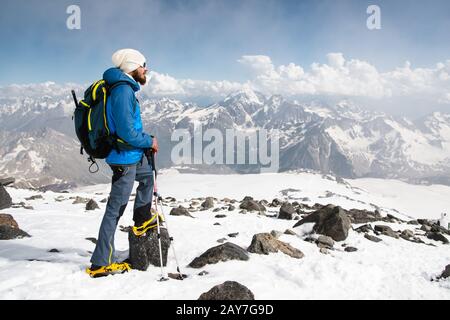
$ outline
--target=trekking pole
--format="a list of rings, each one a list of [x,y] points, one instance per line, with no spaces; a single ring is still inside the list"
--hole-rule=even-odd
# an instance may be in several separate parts
[[[176,279],[181,280],[183,280],[186,276],[182,274],[179,265],[178,260],[176,254],[173,237],[170,236],[169,228],[167,219],[166,218],[163,211],[162,201],[162,197],[160,195],[157,190],[157,185],[156,181],[157,173],[155,163],[155,156],[153,150],[151,153],[150,160],[152,167],[154,182],[154,195],[156,200],[157,198],[160,202],[161,213],[163,218],[166,224],[167,233],[168,233],[170,241],[172,245],[172,251],[175,259],[178,275]],[[157,215],[157,224],[159,224],[159,215]]]
[[[160,230],[159,213],[157,211],[158,204],[158,200],[157,191],[155,183],[154,184],[154,193],[155,199],[154,197],[155,210],[157,225],[157,234],[159,249],[160,263],[161,273],[161,277],[159,280],[160,282],[169,280],[169,278],[165,277],[164,269],[163,265],[162,254],[161,235]],[[153,181],[155,181],[155,179],[156,175],[154,170],[152,171],[153,175]]]

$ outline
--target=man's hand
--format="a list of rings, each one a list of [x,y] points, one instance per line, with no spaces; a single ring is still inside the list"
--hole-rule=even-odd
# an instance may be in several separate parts
[[[155,137],[153,137],[153,143],[151,147],[151,150],[153,150],[153,152],[157,153],[159,148],[157,138]]]

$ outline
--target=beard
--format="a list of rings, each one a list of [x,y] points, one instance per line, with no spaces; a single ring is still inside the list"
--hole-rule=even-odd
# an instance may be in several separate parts
[[[130,74],[136,82],[137,82],[142,85],[145,85],[147,81],[146,75],[144,74],[140,74],[136,71]]]

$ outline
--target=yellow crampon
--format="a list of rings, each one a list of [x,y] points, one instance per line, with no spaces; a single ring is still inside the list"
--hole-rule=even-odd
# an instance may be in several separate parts
[[[86,273],[87,273],[93,278],[116,274],[127,272],[131,270],[131,268],[129,264],[125,262],[120,262],[122,263],[113,263],[107,266],[103,266],[98,269],[92,270],[89,268],[86,269]]]
[[[149,230],[158,226],[157,225],[156,217],[159,216],[159,220],[160,226],[164,221],[164,220],[162,216],[158,213],[155,210],[151,209],[152,217],[141,225],[142,226],[137,227],[135,226],[132,228],[133,232],[136,236],[140,236],[144,234]]]

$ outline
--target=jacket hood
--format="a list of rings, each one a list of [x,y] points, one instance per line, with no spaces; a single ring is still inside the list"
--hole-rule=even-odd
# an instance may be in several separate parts
[[[140,89],[140,85],[133,79],[127,75],[122,71],[118,68],[109,68],[104,72],[103,77],[103,78],[109,86],[113,85],[119,81],[123,81],[129,83],[132,88],[135,92],[139,90]]]

